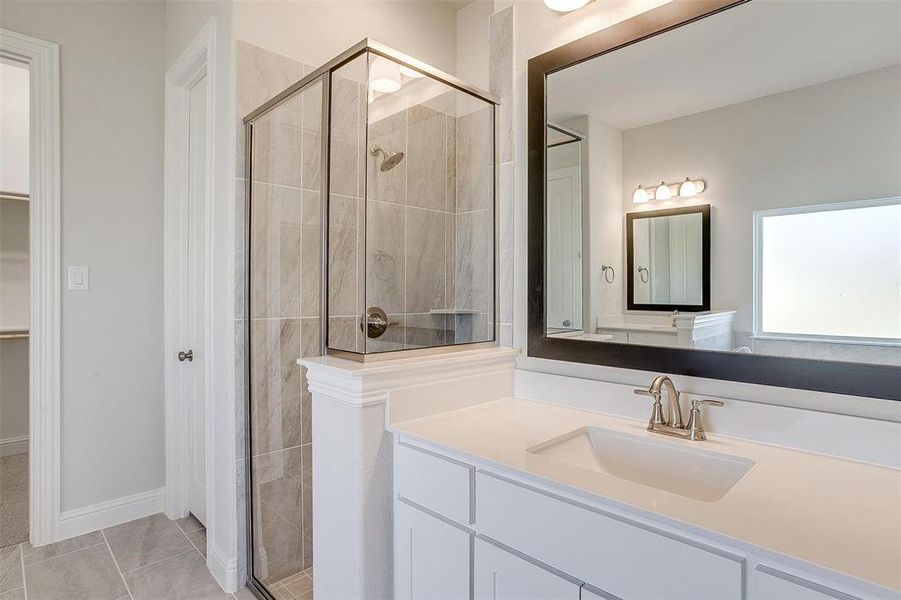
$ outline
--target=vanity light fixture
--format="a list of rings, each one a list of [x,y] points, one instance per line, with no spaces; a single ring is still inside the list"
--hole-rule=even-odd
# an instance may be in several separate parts
[[[651,200],[667,200],[675,197],[684,198],[688,198],[696,196],[701,193],[706,189],[706,182],[701,179],[694,179],[686,178],[684,182],[678,183],[668,184],[662,180],[658,186],[646,187],[639,185],[633,193],[632,198],[633,203],[637,204],[647,202]]]
[[[372,90],[383,93],[392,93],[398,91],[401,87],[401,73],[399,65],[387,59],[380,57],[376,57],[370,65],[369,85]]]
[[[633,193],[632,199],[635,204],[648,202],[651,198],[651,197],[647,190],[643,187],[639,186]]]
[[[544,4],[549,8],[557,12],[564,13],[570,12],[578,9],[588,4],[592,0],[544,0]]]
[[[654,196],[654,200],[669,200],[672,196],[672,192],[669,187],[665,182],[661,181],[660,185],[655,189]]]

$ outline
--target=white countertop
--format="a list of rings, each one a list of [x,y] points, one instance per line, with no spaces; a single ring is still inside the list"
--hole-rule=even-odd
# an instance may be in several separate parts
[[[894,469],[708,434],[708,440],[697,443],[646,432],[646,423],[553,405],[509,398],[395,424],[391,430],[480,459],[756,545],[901,592],[901,470]],[[593,426],[693,446],[756,461],[754,466],[721,500],[714,502],[697,500],[527,452],[529,447],[584,426]]]

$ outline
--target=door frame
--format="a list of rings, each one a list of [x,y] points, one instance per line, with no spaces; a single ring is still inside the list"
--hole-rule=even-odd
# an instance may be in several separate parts
[[[212,332],[214,327],[213,310],[213,206],[215,190],[215,132],[216,46],[216,22],[211,18],[166,73],[165,127],[164,278],[164,373],[166,436],[166,486],[165,509],[168,516],[174,519],[185,517],[188,511],[190,464],[190,408],[182,401],[186,394],[186,378],[176,355],[180,343],[184,341],[188,316],[184,306],[187,246],[190,166],[189,155],[189,122],[190,90],[203,77],[207,78],[205,173],[207,183],[201,209],[205,243],[203,295],[204,299],[205,331]],[[209,447],[212,439],[212,411],[213,351],[211,336],[207,335],[206,355],[203,362],[205,384],[204,389],[205,470],[207,474],[206,512],[208,516],[214,515],[215,495],[210,480],[214,468]]]
[[[0,55],[27,64],[30,72],[29,159],[30,237],[29,416],[30,541],[35,547],[59,540],[61,504],[61,301],[60,104],[59,48],[57,44],[0,28]]]

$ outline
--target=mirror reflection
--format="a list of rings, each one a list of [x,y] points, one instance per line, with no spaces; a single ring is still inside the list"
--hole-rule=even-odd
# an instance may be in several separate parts
[[[548,335],[614,342],[901,366],[901,45],[898,26],[901,9],[896,1],[849,2],[816,0],[808,2],[751,2],[550,74],[547,79],[546,306]]]

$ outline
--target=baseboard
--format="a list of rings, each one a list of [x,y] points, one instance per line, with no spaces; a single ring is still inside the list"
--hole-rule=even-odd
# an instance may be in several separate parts
[[[237,560],[233,558],[229,559],[218,548],[208,545],[207,552],[207,565],[214,578],[226,593],[232,593],[236,591],[238,587],[243,587],[243,582],[237,582],[238,569]]]
[[[2,457],[26,453],[29,451],[29,436],[20,436],[22,437],[17,437],[0,440],[0,457]]]
[[[164,511],[165,495],[166,487],[119,498],[89,506],[64,512],[60,515],[59,539],[62,540],[116,525]]]

